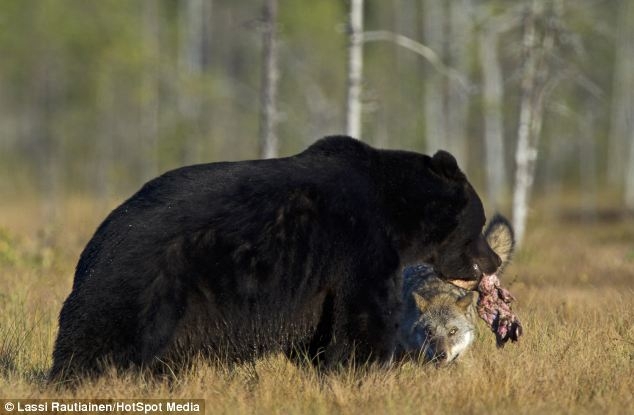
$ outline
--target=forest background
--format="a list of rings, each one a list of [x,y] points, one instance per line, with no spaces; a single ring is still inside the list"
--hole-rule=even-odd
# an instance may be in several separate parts
[[[63,195],[81,194],[107,201],[131,193],[149,178],[174,167],[201,162],[257,158],[261,154],[259,142],[265,60],[263,45],[268,25],[260,2],[184,0],[104,1],[4,0],[0,1],[0,163],[0,199],[34,193],[43,200],[49,216]],[[634,207],[634,50],[634,5],[628,1],[604,0],[554,1],[431,1],[367,1],[363,9],[364,25],[361,138],[373,145],[431,153],[441,147],[453,152],[491,208],[508,203],[514,189],[518,141],[526,68],[531,57],[526,44],[527,18],[536,15],[534,48],[541,52],[534,84],[541,127],[534,145],[536,151],[535,190],[554,194],[564,189],[579,189],[581,206],[591,211],[596,207],[598,189],[612,191],[616,200]],[[344,1],[297,1],[280,1],[276,8],[276,92],[275,133],[279,144],[274,153],[282,156],[297,153],[321,136],[346,132],[346,109],[349,3]],[[393,34],[430,47],[438,63],[395,42]],[[499,140],[499,149],[491,150],[490,139]],[[486,177],[493,168],[496,178]],[[487,158],[487,150],[498,156]]]

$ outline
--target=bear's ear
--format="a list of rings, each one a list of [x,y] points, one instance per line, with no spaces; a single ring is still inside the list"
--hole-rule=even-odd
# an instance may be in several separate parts
[[[453,155],[448,152],[439,149],[431,159],[431,167],[433,171],[450,179],[463,180],[466,178],[458,166],[457,162]]]

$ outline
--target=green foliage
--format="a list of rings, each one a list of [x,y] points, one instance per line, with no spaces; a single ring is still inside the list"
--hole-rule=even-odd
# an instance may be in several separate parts
[[[128,192],[139,187],[144,178],[143,165],[148,160],[162,171],[185,163],[257,157],[257,143],[261,49],[260,28],[261,3],[214,0],[204,16],[202,73],[189,73],[183,63],[186,52],[187,0],[156,0],[158,32],[148,39],[146,3],[120,0],[3,0],[0,4],[0,146],[0,191],[34,190],[46,193],[53,182],[57,191],[64,188],[96,194]],[[347,2],[298,0],[279,3],[279,132],[282,155],[294,154],[322,135],[343,132],[346,67]],[[595,114],[593,146],[599,156],[606,153],[608,137],[619,2],[561,2],[566,32],[557,51],[560,63],[558,75],[566,78],[548,102],[543,141],[544,148],[565,148],[572,151],[545,151],[537,185],[562,179],[575,184],[579,169],[576,142],[560,144],[575,138],[588,108]],[[423,151],[426,138],[423,104],[424,81],[432,69],[424,59],[389,42],[366,43],[364,50],[364,139],[374,144]],[[512,166],[516,130],[521,62],[521,25],[516,25],[500,38],[500,57],[505,80],[504,112],[508,165]],[[422,42],[424,9],[421,2],[365,1],[366,30],[392,30]],[[468,139],[470,175],[477,179],[482,173],[482,115],[475,31],[468,46],[471,64],[467,74],[474,86],[469,95]],[[522,2],[489,1],[475,2],[474,31],[480,30],[490,16],[505,16],[522,6]],[[157,137],[148,137],[147,118],[155,105]],[[158,56],[152,51],[151,44],[158,44]],[[189,99],[196,111],[185,109]],[[564,107],[569,110],[566,116],[558,110]],[[600,175],[605,161],[598,162]],[[593,85],[594,93],[582,85]]]

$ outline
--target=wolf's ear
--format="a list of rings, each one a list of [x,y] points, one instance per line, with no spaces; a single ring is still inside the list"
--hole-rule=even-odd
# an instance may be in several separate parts
[[[428,305],[428,301],[421,295],[415,292],[414,291],[413,296],[416,305],[419,310],[421,310],[425,309]]]
[[[508,220],[503,216],[499,214],[495,214],[488,224],[484,232],[485,239],[489,245],[501,259],[502,263],[498,272],[500,272],[511,260],[514,250],[515,245],[514,232],[512,227]]]
[[[475,303],[476,299],[477,301],[478,293],[475,291],[470,291],[456,301],[456,305],[460,308],[464,310],[465,310],[470,306]]]
[[[460,180],[464,180],[467,178],[465,176],[458,166],[457,162],[453,155],[448,152],[442,150],[438,150],[434,155],[431,160],[431,166],[432,170],[438,174],[446,177],[451,179]]]

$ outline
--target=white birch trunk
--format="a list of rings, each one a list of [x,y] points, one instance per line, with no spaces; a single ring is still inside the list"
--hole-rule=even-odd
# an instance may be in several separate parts
[[[113,151],[114,127],[116,120],[114,113],[115,108],[112,75],[110,70],[105,69],[101,74],[97,87],[96,105],[99,116],[99,130],[97,136],[97,140],[96,183],[97,196],[99,200],[99,205],[107,209],[109,202],[111,190],[110,175],[112,169],[114,156]]]
[[[498,56],[498,35],[495,31],[484,28],[479,34],[479,49],[483,88],[484,133],[485,145],[488,201],[498,210],[507,189],[505,154],[504,149],[504,134],[502,105],[503,101],[503,82],[502,73]]]
[[[608,178],[612,184],[618,187],[624,186],[624,202],[626,207],[634,210],[634,69],[634,1],[623,1],[620,12],[619,31],[616,48],[616,57],[614,81],[614,97],[612,109],[613,118],[611,122],[610,141],[608,156]]]
[[[59,71],[51,61],[50,54],[46,53],[40,57],[39,68],[34,77],[29,89],[27,99],[27,106],[23,115],[23,130],[24,138],[28,143],[29,152],[36,164],[40,197],[42,198],[40,207],[45,223],[55,223],[59,213],[60,179],[63,153],[60,148],[60,143],[53,128],[54,114],[58,104],[59,91],[63,84]],[[50,229],[45,229],[45,234],[49,233]]]
[[[597,177],[598,173],[597,164],[597,155],[595,139],[596,132],[595,121],[595,103],[591,101],[585,104],[584,115],[580,123],[579,140],[579,168],[580,182],[582,193],[582,208],[584,213],[592,217],[596,214],[597,206]]]
[[[159,97],[159,65],[160,61],[159,40],[159,3],[153,0],[145,0],[143,4],[142,19],[143,40],[146,56],[146,65],[141,82],[141,140],[142,144],[141,159],[141,181],[146,181],[155,176],[158,171]]]
[[[616,41],[615,66],[613,80],[613,94],[610,129],[610,136],[608,152],[608,179],[611,184],[620,188],[623,183],[623,175],[626,169],[628,140],[631,136],[632,126],[631,120],[634,102],[634,4],[631,0],[623,0],[619,12],[618,33]],[[625,175],[626,181],[632,175]]]
[[[277,111],[277,87],[279,75],[278,76],[277,55],[277,13],[278,7],[277,0],[265,0],[263,26],[263,44],[261,89],[260,116],[260,158],[272,158],[277,157],[279,152],[276,128],[278,116]]]
[[[424,95],[426,136],[426,151],[431,154],[442,148],[446,148],[447,138],[447,120],[445,107],[444,78],[441,74],[431,68],[426,74],[425,79],[425,90]],[[430,48],[440,57],[445,56],[443,52],[445,12],[443,2],[436,0],[423,0],[423,8],[424,42]]]
[[[625,204],[628,209],[634,210],[634,120],[632,112],[634,112],[634,109],[631,108],[630,124],[629,135],[629,155],[626,172],[625,181]]]
[[[353,137],[361,139],[361,104],[363,60],[363,0],[350,0],[350,6],[348,34],[349,35],[348,58],[347,93],[346,110],[346,134]]]
[[[206,3],[202,0],[187,0],[181,3],[182,7],[179,24],[181,38],[179,59],[180,68],[179,109],[184,122],[188,124],[186,140],[183,149],[183,162],[188,165],[198,161],[200,137],[200,122],[201,100],[197,86],[203,71],[203,50],[205,43],[205,21],[206,17],[205,6],[211,7],[211,0]]]
[[[463,170],[467,170],[467,125],[469,105],[469,92],[457,78],[450,76],[447,80],[447,148],[455,157]],[[471,0],[452,0],[449,4],[449,38],[448,45],[449,65],[468,78],[470,57],[469,49],[473,35],[472,30],[473,5]]]
[[[541,127],[541,123],[535,123],[535,104],[534,99],[536,87],[536,80],[538,64],[537,44],[535,22],[535,16],[537,0],[533,0],[533,9],[526,19],[524,30],[523,46],[525,51],[525,59],[521,87],[522,94],[521,99],[518,132],[518,141],[515,158],[516,162],[515,188],[513,198],[513,224],[517,245],[521,245],[524,236],[528,211],[528,204],[530,192],[534,178],[534,168],[537,157],[537,141],[534,135],[537,126]]]

